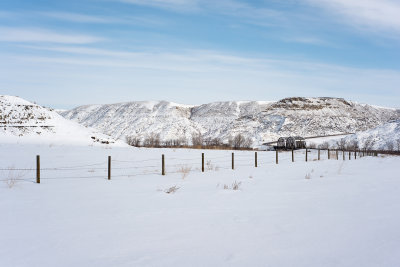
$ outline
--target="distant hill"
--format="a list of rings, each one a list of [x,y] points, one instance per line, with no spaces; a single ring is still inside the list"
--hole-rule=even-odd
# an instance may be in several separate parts
[[[193,134],[200,132],[204,138],[218,138],[224,142],[238,133],[242,133],[246,137],[251,138],[254,146],[270,141],[275,141],[280,136],[298,135],[303,136],[319,136],[364,131],[378,126],[390,120],[400,119],[400,113],[396,109],[380,107],[348,101],[340,98],[329,98],[325,97],[313,98],[292,97],[275,102],[267,101],[243,101],[217,102],[200,105],[185,105],[162,101],[146,101],[99,105],[90,105],[82,106],[60,113],[66,118],[97,129],[103,133],[123,140],[127,136],[133,136],[143,139],[155,134],[159,134],[162,141],[180,138],[184,138],[190,141]]]

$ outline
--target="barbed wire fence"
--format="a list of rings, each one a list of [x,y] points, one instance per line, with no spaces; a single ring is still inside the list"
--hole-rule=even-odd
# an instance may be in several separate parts
[[[372,151],[356,150],[352,151],[321,149],[304,149],[300,150],[265,152],[263,151],[235,153],[209,157],[202,153],[199,158],[165,157],[163,153],[160,158],[155,158],[139,160],[131,160],[111,159],[110,155],[107,160],[93,163],[65,166],[46,167],[42,168],[40,162],[40,155],[36,156],[36,166],[31,168],[3,167],[0,168],[0,181],[23,181],[41,184],[41,180],[74,179],[99,179],[130,178],[151,175],[164,175],[175,174],[187,172],[208,172],[222,170],[233,170],[243,167],[255,167],[255,168],[272,166],[277,164],[298,161],[341,160],[349,160],[367,156],[378,156],[378,151]],[[283,162],[279,162],[280,158]]]

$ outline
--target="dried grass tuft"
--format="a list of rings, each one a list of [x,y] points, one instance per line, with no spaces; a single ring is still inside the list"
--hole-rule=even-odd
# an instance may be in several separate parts
[[[178,173],[181,173],[182,177],[182,179],[185,179],[189,174],[192,169],[192,167],[187,165],[183,165],[185,166],[181,166],[178,170]]]
[[[180,187],[177,187],[176,185],[174,186],[173,186],[165,190],[163,191],[168,194],[172,194],[176,192]]]

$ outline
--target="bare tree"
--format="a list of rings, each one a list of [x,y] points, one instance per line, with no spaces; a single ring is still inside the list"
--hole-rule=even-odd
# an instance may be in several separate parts
[[[167,147],[173,147],[173,140],[167,140],[164,142],[164,146]]]
[[[172,145],[175,147],[180,147],[188,143],[187,142],[185,139],[186,138],[176,138],[178,139],[173,139],[172,141]]]
[[[140,147],[141,143],[141,142],[140,138],[132,136],[126,136],[126,140],[127,144],[132,146],[139,147]]]
[[[354,150],[358,148],[359,147],[359,143],[357,139],[353,139],[355,140],[352,140],[348,143],[347,148],[347,149],[352,150]]]
[[[396,140],[397,151],[400,151],[400,138]]]
[[[375,143],[375,142],[372,136],[371,136],[365,140],[364,145],[364,149],[367,150],[371,150]]]
[[[149,147],[160,147],[161,142],[160,139],[160,134],[157,134],[153,133],[144,140],[144,146]]]
[[[238,149],[242,148],[243,145],[245,141],[245,137],[241,134],[237,134],[233,139],[232,146],[234,149]]]
[[[156,134],[154,137],[154,147],[160,147],[161,143],[160,134]]]
[[[215,146],[219,146],[223,145],[223,144],[222,140],[218,137],[216,137],[212,139],[212,145]]]
[[[308,148],[313,149],[317,148],[317,147],[316,143],[312,142],[310,142],[310,145],[309,143]]]
[[[202,132],[198,132],[196,133],[192,133],[192,145],[195,146],[202,146],[203,144],[203,137],[201,133]]]
[[[206,138],[204,138],[204,143],[206,147],[211,147],[212,145],[212,138],[210,137]]]
[[[394,142],[392,141],[387,141],[386,143],[386,147],[388,151],[393,151],[395,146],[394,147]]]
[[[329,142],[326,141],[321,144],[319,146],[320,149],[329,149],[330,147],[330,146]]]
[[[243,148],[251,148],[253,143],[253,140],[249,137],[245,139],[243,146]]]
[[[239,133],[234,138],[230,140],[231,147],[232,147],[235,149],[250,148],[252,144],[252,142],[251,138],[247,138],[243,136],[243,135]]]
[[[344,150],[346,146],[346,140],[343,138],[342,138],[336,142],[337,148],[341,150]]]

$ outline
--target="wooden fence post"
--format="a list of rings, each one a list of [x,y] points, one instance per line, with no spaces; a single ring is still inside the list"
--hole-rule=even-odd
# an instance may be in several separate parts
[[[162,156],[162,175],[165,175],[165,158],[163,153]]]
[[[291,153],[292,151],[292,162],[294,162],[294,149],[292,149]]]
[[[308,160],[308,150],[306,147],[305,161],[307,162]]]
[[[328,161],[330,158],[330,150],[328,148],[327,152],[328,150]]]
[[[37,155],[36,158],[36,183],[40,184],[40,155]]]
[[[336,158],[338,161],[338,149],[336,149]]]
[[[255,152],[255,166],[257,169],[258,165],[257,156],[257,152]]]
[[[111,180],[111,156],[108,156],[108,180]]]
[[[345,152],[346,151],[342,150],[343,162],[345,159]]]
[[[354,159],[357,159],[357,155],[355,154],[357,154],[357,150],[355,150],[354,153]]]
[[[232,151],[232,170],[234,170],[234,154]]]
[[[276,164],[278,164],[278,150],[276,150]]]
[[[320,160],[320,149],[318,149],[318,160]]]
[[[351,151],[349,149],[349,160],[351,160]]]
[[[202,153],[202,172],[204,172],[204,153]]]

